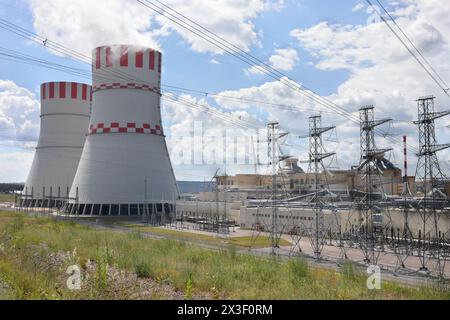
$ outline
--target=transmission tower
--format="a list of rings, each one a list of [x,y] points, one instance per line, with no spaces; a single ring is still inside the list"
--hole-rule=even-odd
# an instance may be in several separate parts
[[[324,204],[321,198],[321,194],[324,190],[321,186],[321,171],[323,168],[323,173],[326,174],[326,170],[322,160],[334,156],[335,153],[326,152],[323,142],[322,135],[336,128],[334,126],[326,127],[321,127],[321,115],[318,116],[310,116],[309,121],[309,172],[314,174],[314,183],[315,189],[312,203],[315,217],[315,221],[312,234],[310,232],[310,239],[315,258],[320,259],[322,252],[326,235],[323,211]]]
[[[280,126],[278,122],[270,122],[268,125],[268,156],[269,162],[268,164],[271,168],[272,184],[271,205],[272,209],[271,214],[270,237],[272,254],[276,254],[275,250],[279,248],[279,242],[284,228],[279,224],[278,207],[279,190],[278,173],[279,163],[289,158],[289,156],[282,155],[279,144],[280,139],[288,135],[288,133],[280,132]]]
[[[358,209],[361,213],[359,231],[359,243],[364,255],[364,259],[366,263],[377,264],[379,255],[376,251],[378,247],[383,245],[383,222],[381,209],[377,205],[375,192],[378,186],[382,186],[380,175],[382,172],[380,168],[380,163],[383,159],[386,153],[393,149],[378,149],[375,140],[375,129],[382,124],[388,123],[391,119],[374,120],[374,106],[367,106],[360,109],[360,152],[361,156],[359,170],[363,175],[363,181],[365,186],[364,195]]]
[[[416,186],[420,180],[423,190],[423,198],[418,208],[420,213],[422,228],[419,232],[419,255],[422,271],[428,270],[427,266],[428,262],[427,251],[431,250],[436,262],[436,269],[439,276],[443,275],[445,263],[445,259],[442,259],[442,247],[443,237],[439,230],[439,220],[440,216],[438,209],[442,209],[447,199],[446,195],[441,191],[445,177],[441,170],[437,156],[437,152],[441,151],[450,147],[450,143],[441,145],[437,143],[435,128],[435,121],[446,116],[450,115],[450,111],[439,112],[435,112],[434,104],[435,98],[434,96],[423,97],[418,99],[418,121],[413,122],[419,127],[419,144],[418,163],[416,171]]]

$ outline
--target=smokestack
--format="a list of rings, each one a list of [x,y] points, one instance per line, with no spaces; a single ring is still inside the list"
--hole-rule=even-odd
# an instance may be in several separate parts
[[[411,191],[409,186],[408,177],[408,170],[407,151],[407,136],[403,136],[403,141],[404,149],[403,147],[404,161],[404,167],[403,186],[403,195],[411,195]]]
[[[407,155],[407,136],[403,136],[403,141],[404,147],[403,151],[404,155],[404,182],[407,182],[408,172]]]

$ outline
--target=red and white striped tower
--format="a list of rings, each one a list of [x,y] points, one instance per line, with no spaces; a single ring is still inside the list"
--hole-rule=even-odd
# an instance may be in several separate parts
[[[408,176],[407,170],[408,168],[407,161],[407,136],[404,136],[403,139],[404,149],[403,147],[404,159],[404,176],[406,180]]]
[[[407,144],[407,136],[403,136],[403,146],[404,164],[404,168],[403,187],[403,195],[410,194],[411,194],[408,181],[408,171]]]
[[[23,193],[22,204],[28,206],[47,206],[54,203],[50,198],[67,198],[75,175],[82,151],[88,128],[92,95],[90,85],[71,82],[49,82],[41,85],[41,111],[40,134],[33,161]]]
[[[142,214],[145,206],[149,204],[159,212],[167,212],[168,208],[172,209],[173,200],[178,197],[178,191],[167,148],[161,120],[160,95],[162,56],[160,52],[147,48],[122,45],[101,46],[93,50],[93,97],[92,114],[85,146],[70,194],[72,198],[76,198],[68,208],[71,213],[99,215],[129,215]]]

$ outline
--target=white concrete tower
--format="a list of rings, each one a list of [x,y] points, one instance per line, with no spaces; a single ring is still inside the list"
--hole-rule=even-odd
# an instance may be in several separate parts
[[[161,122],[160,99],[161,70],[162,64],[161,53],[148,48],[122,45],[96,47],[93,52],[93,95],[92,114],[87,139],[70,194],[73,199],[67,208],[70,213],[90,215],[137,215],[149,210],[161,213],[167,213],[172,210],[174,199],[178,198],[178,191],[166,144]]]
[[[41,207],[54,206],[56,198],[67,198],[75,175],[82,151],[89,123],[90,110],[92,94],[90,85],[71,82],[49,82],[41,85],[41,113],[40,134],[33,161],[22,196],[22,205],[26,206]]]

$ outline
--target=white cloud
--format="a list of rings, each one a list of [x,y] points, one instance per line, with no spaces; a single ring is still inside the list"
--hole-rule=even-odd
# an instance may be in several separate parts
[[[360,25],[344,25],[323,22],[306,29],[295,29],[290,33],[310,53],[315,66],[322,71],[348,70],[349,78],[340,85],[335,93],[328,98],[349,110],[355,110],[362,105],[371,104],[376,105],[376,117],[413,121],[417,116],[417,108],[415,100],[420,96],[432,94],[438,96],[436,109],[442,109],[449,100],[418,64],[383,22]],[[450,83],[450,66],[448,62],[448,52],[450,52],[450,21],[444,17],[450,16],[450,7],[436,0],[405,0],[397,4],[391,3],[397,22],[414,42],[419,49],[446,81]],[[417,148],[417,128],[410,123],[396,122],[394,132],[399,145],[394,145],[385,139],[379,138],[379,145],[394,146],[397,163],[401,158],[401,134],[407,134],[411,145]],[[448,142],[448,136],[438,129],[438,138],[442,144]],[[415,157],[410,155],[410,164],[415,165]]]
[[[8,141],[15,140],[23,142],[34,141],[38,138],[39,124],[39,103],[36,99],[35,94],[24,88],[20,87],[12,81],[6,80],[0,80],[0,141]]]
[[[32,162],[33,156],[33,150],[23,151],[14,151],[10,152],[6,151],[2,151],[0,158],[0,166],[3,170],[0,170],[0,182],[25,182],[28,172]]]
[[[12,81],[6,80],[0,80],[0,145],[2,150],[0,153],[0,181],[7,182],[21,182],[25,181],[32,160],[34,149],[36,139],[37,140],[39,128],[39,103],[36,99],[35,94],[26,89],[19,86]]]
[[[360,2],[361,3],[357,3],[352,9],[352,12],[357,12],[362,10],[366,7],[365,6],[364,4]]]
[[[245,73],[247,76],[250,75],[261,75],[265,74],[265,68],[263,66],[255,65],[250,67],[246,69],[245,68]]]
[[[124,0],[99,0],[94,2],[90,0],[69,1],[53,0],[30,0],[30,5],[33,15],[35,31],[40,34],[54,41],[90,56],[92,48],[106,44],[126,43],[153,47],[159,49],[159,45],[155,38],[161,31],[151,19],[152,15],[145,8],[134,1]]]
[[[194,50],[200,52],[212,52],[220,55],[223,51],[176,24],[135,1],[127,0],[99,0],[94,3],[90,0],[69,1],[53,0],[29,0],[34,20],[34,27],[37,32],[57,42],[89,55],[92,49],[97,46],[109,43],[127,43],[153,47],[159,49],[159,38],[169,35],[173,31],[179,34],[190,46]],[[196,0],[192,1],[182,0],[169,0],[165,2],[171,7],[235,45],[248,51],[251,46],[258,43],[258,32],[255,27],[253,20],[265,11],[278,10],[283,6],[283,0],[224,0],[210,1]]]
[[[211,59],[209,62],[209,63],[217,65],[221,63],[215,59]]]
[[[296,50],[291,48],[287,49],[277,49],[275,50],[275,54],[270,57],[269,60],[271,66],[275,69],[282,71],[291,71],[299,60],[298,54]]]
[[[239,120],[257,122],[257,119],[246,111],[236,110],[226,112],[214,107],[203,98],[199,99],[188,95],[183,95],[179,97],[165,95],[163,106],[163,117],[172,121],[166,130],[168,147],[174,169],[178,179],[197,179],[210,178],[218,168],[225,170],[224,157],[227,163],[227,172],[232,174],[245,171],[246,157],[251,159],[250,137],[256,135],[256,130],[245,129],[237,125]],[[223,116],[219,117],[214,116],[203,107],[194,108],[186,104],[186,100],[198,106],[205,106],[219,112]],[[221,117],[227,117],[225,122]],[[224,137],[226,137],[226,144],[224,144]],[[247,168],[253,170],[252,165]]]

